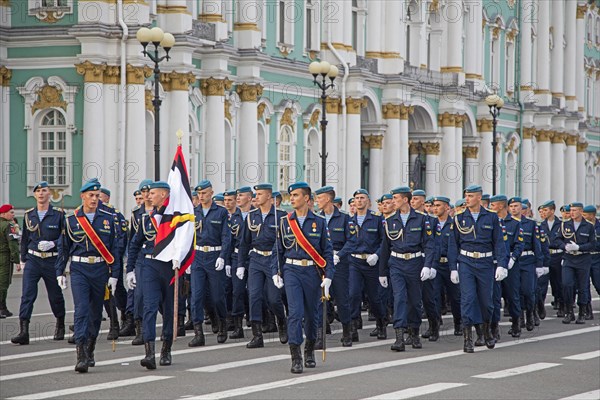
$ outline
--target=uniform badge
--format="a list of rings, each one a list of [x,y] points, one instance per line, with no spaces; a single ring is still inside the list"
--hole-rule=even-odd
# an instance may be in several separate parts
[[[316,222],[313,222],[312,225],[312,231],[315,232],[316,232],[317,225]]]
[[[104,229],[109,230],[110,230],[110,225],[108,220],[105,220],[103,221]]]

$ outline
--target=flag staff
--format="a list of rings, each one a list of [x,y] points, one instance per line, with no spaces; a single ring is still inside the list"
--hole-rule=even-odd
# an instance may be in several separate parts
[[[173,324],[173,339],[174,343],[177,339],[178,319],[178,314],[179,280],[179,266],[174,269],[174,301]],[[181,129],[178,129],[176,133],[177,138],[178,142],[178,147],[180,147],[182,142],[183,132]]]

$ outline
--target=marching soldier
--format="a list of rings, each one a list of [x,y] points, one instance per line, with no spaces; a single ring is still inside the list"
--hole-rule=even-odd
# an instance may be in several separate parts
[[[343,201],[341,197],[335,197],[333,202],[334,206],[340,209],[343,207]]]
[[[144,202],[143,197],[140,190],[136,190],[133,195],[136,203],[136,207],[140,207]]]
[[[425,207],[426,199],[426,192],[423,190],[419,189],[412,191],[412,196],[410,202],[410,207],[417,211],[426,213],[426,205]]]
[[[273,247],[276,240],[276,227],[280,218],[285,216],[285,212],[276,209],[273,204],[272,197],[272,184],[265,183],[253,186],[256,191],[255,197],[257,208],[250,211],[242,228],[239,250],[237,273],[248,264],[248,284],[250,315],[253,337],[246,347],[251,348],[259,348],[264,347],[264,343],[261,330],[263,302],[265,298],[269,308],[276,316],[280,342],[284,344],[288,342],[287,322],[280,289],[272,281],[270,262],[273,254]]]
[[[482,197],[482,206],[487,209],[490,209],[491,203],[491,198],[490,194],[483,194]]]
[[[543,219],[541,226],[548,236],[549,240],[550,255],[549,276],[550,283],[555,304],[557,307],[557,317],[564,318],[564,307],[562,295],[562,266],[563,250],[559,248],[559,244],[555,241],[562,221],[555,215],[555,205],[554,201],[547,201],[538,208],[540,215]],[[543,303],[537,307],[539,308],[543,307],[545,296],[544,291],[542,298],[537,300]]]
[[[429,218],[425,213],[416,211],[412,206],[410,187],[399,187],[391,191],[397,212],[385,220],[384,225],[385,234],[381,246],[381,257],[379,267],[379,280],[384,289],[388,287],[388,273],[390,277],[394,301],[393,325],[396,333],[396,341],[390,348],[395,351],[405,351],[402,328],[409,327],[409,339],[413,348],[418,349],[422,348],[419,337],[421,317],[422,282],[434,278],[436,273],[432,271],[434,251],[433,233]],[[439,334],[439,315],[433,315],[429,321],[432,337]],[[435,305],[432,300],[428,308],[428,313],[435,313]]]
[[[94,351],[102,317],[102,309],[107,285],[114,295],[121,269],[119,249],[120,225],[114,214],[99,206],[100,184],[96,178],[86,182],[80,189],[82,205],[66,218],[64,231],[58,245],[58,254],[55,267],[58,286],[64,290],[68,287],[64,271],[70,258],[70,270],[73,299],[75,307],[74,318],[74,334],[77,353],[77,363],[74,370],[81,373],[87,372],[89,367],[95,367]]]
[[[596,216],[597,211],[595,206],[591,205],[586,205],[583,210],[583,217],[589,222],[594,225],[596,236],[596,250],[591,251],[592,257],[592,262],[590,272],[591,280],[598,294],[600,294],[600,220]],[[593,320],[593,314],[591,300],[591,295],[590,297],[590,302],[588,302],[587,307],[586,320]]]
[[[50,203],[51,194],[47,182],[43,181],[34,186],[33,191],[36,200],[37,206],[26,211],[24,218],[24,228],[20,247],[23,273],[23,285],[20,310],[19,312],[20,330],[19,334],[11,339],[11,343],[25,345],[29,344],[29,325],[34,303],[37,297],[39,280],[43,279],[48,295],[49,302],[56,321],[54,340],[63,340],[65,333],[65,301],[61,290],[55,278],[56,274],[54,268],[58,254],[58,243],[60,236],[64,229],[64,214],[62,210],[55,209]]]
[[[561,216],[561,220],[564,221],[565,221],[571,218],[570,211],[570,205],[564,205],[560,208]]]
[[[486,347],[495,348],[495,341],[491,331],[491,316],[493,309],[492,297],[494,280],[501,281],[508,275],[506,249],[500,223],[496,214],[484,208],[481,204],[482,190],[480,186],[472,185],[465,189],[465,195],[466,209],[456,213],[449,243],[456,246],[457,260],[450,260],[451,276],[452,281],[457,285],[460,281],[461,297],[461,315],[464,328],[464,344],[463,351],[469,353],[474,352],[472,336],[472,326],[482,323]],[[493,260],[497,261],[496,268]],[[453,255],[453,250],[448,253]],[[457,262],[461,265],[459,269]]]
[[[0,207],[0,319],[6,318],[14,315],[8,310],[6,302],[8,289],[12,280],[13,270],[13,264],[19,264],[19,232],[18,227],[14,222],[14,207],[9,204],[5,204]]]
[[[290,199],[294,212],[280,218],[280,233],[273,247],[274,257],[271,267],[272,279],[275,286],[279,288],[285,287],[289,309],[288,329],[289,335],[289,344],[292,361],[291,373],[303,373],[302,358],[300,347],[303,341],[303,320],[306,339],[304,351],[304,367],[315,368],[314,346],[317,335],[317,323],[320,292],[322,287],[325,299],[329,299],[329,291],[334,273],[332,244],[329,239],[326,218],[315,215],[307,205],[312,192],[306,182],[297,182],[288,188]]]

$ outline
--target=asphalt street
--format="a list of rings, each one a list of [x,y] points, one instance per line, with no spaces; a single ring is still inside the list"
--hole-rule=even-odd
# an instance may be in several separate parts
[[[349,348],[340,347],[341,324],[333,323],[334,335],[328,335],[326,362],[322,362],[322,353],[317,351],[317,367],[295,376],[289,372],[290,362],[288,346],[280,344],[275,334],[265,334],[265,349],[245,349],[250,333],[245,340],[230,340],[218,346],[215,335],[207,332],[207,347],[189,348],[192,332],[188,331],[186,338],[178,338],[173,347],[173,365],[149,371],[139,365],[144,353],[143,346],[130,346],[131,338],[120,338],[113,353],[111,342],[106,340],[108,321],[104,322],[96,351],[96,367],[86,374],[74,373],[75,349],[65,341],[53,342],[54,319],[42,283],[31,323],[31,345],[19,346],[10,343],[10,337],[17,333],[21,277],[16,275],[9,291],[8,307],[16,316],[0,320],[0,399],[201,399],[226,398],[253,399],[489,399],[600,399],[600,315],[583,325],[563,325],[548,303],[547,308],[548,317],[532,332],[524,332],[519,341],[507,337],[508,321],[501,323],[502,338],[494,350],[478,347],[473,355],[462,352],[462,338],[452,336],[451,315],[446,315],[441,339],[434,343],[423,340],[423,350],[408,349],[402,353],[392,352],[393,330],[388,326],[388,340],[378,340],[367,335],[374,326],[363,314],[364,328],[360,333],[360,341]],[[66,290],[67,323],[72,323],[73,307],[71,292]],[[593,304],[595,310],[600,310],[600,301],[595,297]],[[157,353],[161,344],[157,342]]]

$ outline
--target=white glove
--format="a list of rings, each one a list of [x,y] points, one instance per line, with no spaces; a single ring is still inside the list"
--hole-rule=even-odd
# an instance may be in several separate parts
[[[22,262],[23,263],[18,264],[17,269],[17,271],[24,271],[26,263]]]
[[[435,279],[436,275],[437,277],[437,273],[436,269],[432,268],[430,270],[430,275],[429,279],[431,280]]]
[[[366,260],[369,265],[369,266],[373,266],[377,263],[378,259],[378,255],[376,254],[372,254],[368,256]]]
[[[56,245],[51,241],[40,241],[38,244],[38,249],[43,252],[45,252],[53,248]]]
[[[324,278],[321,284],[321,286],[324,290],[324,294],[325,298],[329,300],[330,296],[329,290],[332,282],[332,280],[328,278]]]
[[[564,259],[561,259],[561,266],[564,266]]]
[[[333,256],[333,260],[335,266],[336,265],[340,262],[340,259],[338,255],[337,254]]]
[[[380,275],[379,280],[380,284],[383,288],[387,288],[388,286],[388,281],[387,277],[381,277]]]
[[[579,249],[579,244],[578,246],[575,242],[571,241],[570,243],[566,244],[565,249],[568,252],[578,251]]]
[[[284,284],[283,279],[278,275],[273,275],[272,278],[274,285],[279,289],[283,288]]]
[[[107,284],[113,296],[114,296],[116,290],[118,279],[116,278],[110,277]]]
[[[130,289],[134,289],[136,286],[136,281],[135,272],[133,271],[126,273],[126,278],[125,282],[128,288]]]
[[[216,271],[220,271],[224,269],[225,265],[225,262],[223,258],[219,257],[216,261],[215,265],[215,269]]]
[[[245,271],[245,268],[243,267],[238,267],[236,270],[236,276],[239,278],[237,279],[243,280]]]
[[[66,290],[67,288],[67,281],[65,276],[60,276],[56,278],[59,286],[62,290]]]
[[[423,267],[420,275],[421,281],[425,281],[429,279],[430,279],[431,271],[431,269],[427,267]]]
[[[543,267],[540,267],[535,269],[538,280],[542,275],[544,275]]]
[[[507,277],[508,275],[508,269],[502,267],[498,267],[496,268],[495,277],[496,281],[501,281]]]
[[[185,272],[187,275],[191,275],[192,269],[193,268],[189,267],[185,270]]]
[[[226,265],[225,267],[226,275],[227,277],[231,277],[232,276],[231,271],[231,267],[230,265]]]
[[[178,260],[172,260],[172,269],[175,270],[180,268],[180,261]]]
[[[459,284],[459,275],[458,271],[451,271],[451,275],[450,276],[452,283],[457,284]]]
[[[549,267],[543,267],[543,275],[549,274]]]
[[[511,270],[513,267],[515,263],[515,261],[512,257],[509,259],[508,266],[508,270]]]

